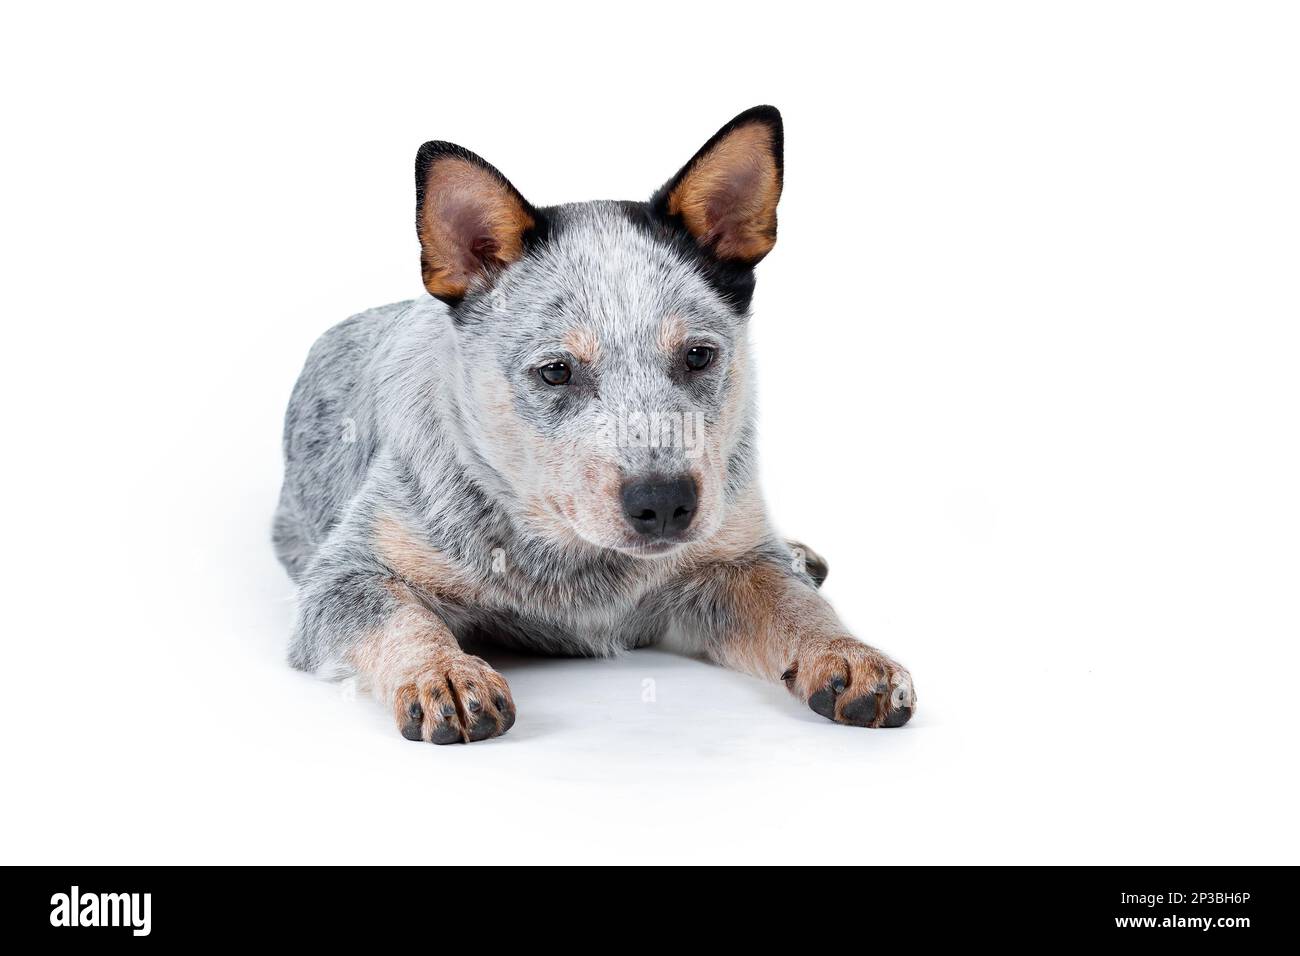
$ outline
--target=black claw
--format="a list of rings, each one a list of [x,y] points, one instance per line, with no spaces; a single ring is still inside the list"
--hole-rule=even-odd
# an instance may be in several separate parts
[[[422,720],[423,716],[423,709],[419,701],[416,700],[411,702],[407,709],[407,714],[410,719],[416,721]]]
[[[901,727],[909,721],[912,714],[912,708],[908,705],[889,712],[882,724],[882,727],[889,728]]]
[[[422,739],[422,726],[420,718],[407,722],[401,729],[401,734],[405,739],[413,741],[418,741]]]
[[[834,720],[835,695],[828,685],[815,693],[809,698],[808,705],[816,713],[828,719]]]
[[[831,688],[837,695],[843,692],[847,685],[845,678],[837,676],[831,680],[830,684]]]
[[[435,729],[432,736],[432,742],[441,745],[456,743],[461,741],[461,735],[458,727],[453,724],[442,724]]]
[[[465,705],[469,713],[476,714],[482,710],[482,705],[480,701],[470,698]]]
[[[476,741],[488,738],[496,732],[496,722],[489,714],[482,714],[470,729],[469,736],[470,741]]]
[[[447,719],[452,718],[456,716],[456,710],[455,705],[451,703],[447,703],[442,706],[440,710],[440,714],[442,718]]]
[[[877,697],[872,694],[867,694],[845,704],[841,712],[841,718],[843,722],[854,726],[867,727],[875,719],[877,711]]]
[[[500,712],[504,714],[507,706],[507,697],[503,694],[498,694],[494,697],[493,701],[495,708]]]
[[[784,683],[793,680],[797,675],[797,666],[792,665],[786,670],[781,674],[781,679]]]

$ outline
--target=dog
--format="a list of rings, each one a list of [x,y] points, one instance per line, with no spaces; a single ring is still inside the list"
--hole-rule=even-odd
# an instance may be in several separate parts
[[[517,708],[503,676],[461,646],[485,642],[562,655],[608,655],[661,642],[669,633],[692,654],[783,685],[824,719],[857,727],[899,727],[916,709],[911,676],[891,658],[849,635],[819,591],[827,567],[815,554],[774,534],[757,484],[753,382],[747,327],[757,264],[773,249],[783,180],[783,123],[776,108],[759,105],[728,122],[648,202],[602,201],[536,208],[494,167],[462,147],[438,140],[422,145],[416,159],[416,215],[425,296],[358,314],[327,331],[312,348],[287,408],[284,436],[285,478],[273,525],[275,551],[297,586],[298,612],[289,654],[292,666],[333,679],[356,678],[390,709],[404,738],[438,744],[479,741],[507,733]]]

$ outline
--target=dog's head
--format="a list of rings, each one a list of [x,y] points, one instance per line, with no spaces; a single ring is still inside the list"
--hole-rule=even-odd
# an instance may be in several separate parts
[[[752,478],[751,403],[745,325],[757,263],[773,248],[782,182],[782,123],[776,108],[751,108],[727,124],[647,202],[596,202],[535,209],[494,167],[459,146],[427,142],[417,156],[417,222],[425,287],[450,307],[456,354],[443,357],[455,381],[457,414],[471,464],[534,530],[558,539],[578,539],[638,556],[655,557],[711,535],[722,524],[731,495]]]

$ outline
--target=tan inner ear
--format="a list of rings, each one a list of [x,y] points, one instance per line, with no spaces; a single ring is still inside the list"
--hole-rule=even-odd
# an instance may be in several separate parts
[[[681,215],[687,228],[701,244],[711,245],[717,257],[750,262],[759,260],[773,248],[776,236],[776,210],[781,190],[780,178],[773,150],[771,129],[765,123],[751,123],[732,131],[699,160],[669,195],[668,207],[670,214]]]
[[[419,227],[424,285],[435,296],[461,297],[469,291],[476,280],[484,277],[491,271],[516,261],[523,255],[523,233],[535,226],[534,220],[509,187],[489,171],[461,157],[446,157],[435,161],[428,172]]]

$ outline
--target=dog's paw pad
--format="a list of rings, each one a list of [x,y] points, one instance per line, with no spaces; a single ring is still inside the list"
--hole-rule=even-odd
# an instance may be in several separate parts
[[[811,695],[808,701],[809,707],[817,714],[831,720],[835,720],[835,694],[829,686],[821,689]]]
[[[418,700],[412,700],[406,708],[406,721],[401,727],[401,735],[409,740],[416,741],[422,740],[423,710]]]
[[[477,718],[469,728],[469,739],[474,742],[496,735],[498,728],[497,720],[490,714],[483,714]]]
[[[458,722],[450,721],[437,725],[431,734],[430,742],[441,745],[462,742],[462,734]]]
[[[845,704],[841,710],[840,721],[850,725],[864,727],[870,726],[877,716],[878,700],[876,693],[865,693]]]
[[[887,715],[881,725],[882,727],[889,728],[901,727],[909,721],[912,715],[912,708],[909,706],[892,709]]]

